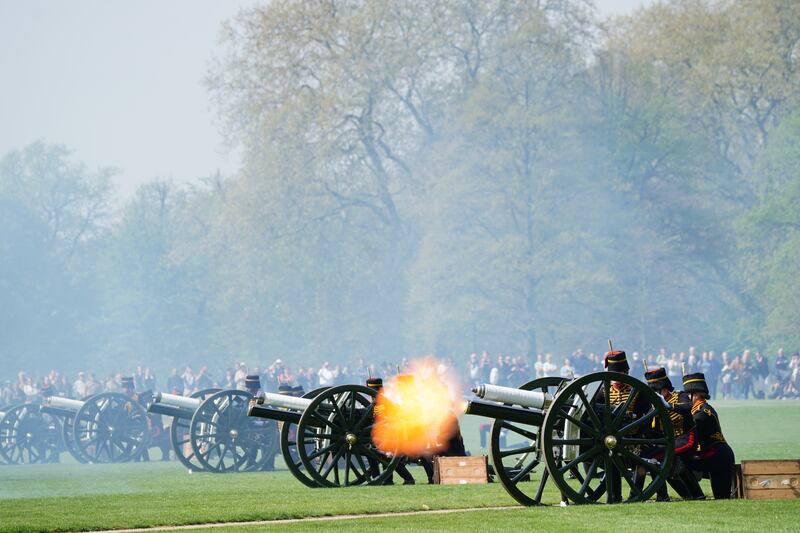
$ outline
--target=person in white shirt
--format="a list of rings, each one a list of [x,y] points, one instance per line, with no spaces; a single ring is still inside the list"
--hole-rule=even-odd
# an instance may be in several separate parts
[[[558,368],[552,361],[552,354],[547,353],[545,357],[545,362],[543,366],[543,376],[555,376]]]
[[[85,374],[83,372],[79,372],[78,377],[73,384],[73,393],[75,398],[80,399],[84,398],[87,394],[87,388],[86,383],[84,379]]]
[[[337,377],[337,373],[329,368],[329,363],[326,361],[319,370],[317,374],[318,376],[318,382],[320,387],[327,386],[333,386],[336,378]]]

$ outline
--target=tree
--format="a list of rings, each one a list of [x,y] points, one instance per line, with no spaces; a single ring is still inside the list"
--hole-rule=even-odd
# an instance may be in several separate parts
[[[62,145],[49,145],[42,142],[36,142],[21,151],[11,151],[0,161],[0,194],[14,198],[38,217],[49,228],[46,237],[49,244],[55,246],[64,257],[69,258],[74,254],[80,245],[100,234],[109,211],[111,192],[110,180],[116,171],[111,168],[103,168],[91,173],[84,164],[70,161],[70,151]]]

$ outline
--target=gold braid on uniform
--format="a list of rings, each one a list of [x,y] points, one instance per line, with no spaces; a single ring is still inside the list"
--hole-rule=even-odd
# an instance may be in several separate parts
[[[675,437],[683,436],[683,415],[673,410],[669,410],[668,415],[673,427]],[[667,401],[671,405],[675,405],[679,403],[679,391],[673,391]],[[651,426],[655,430],[659,424],[658,423],[658,418],[653,418]]]
[[[706,401],[705,400],[701,400],[694,403],[691,409],[691,414],[693,415],[697,413],[706,403]]]
[[[620,405],[626,402],[631,392],[631,388],[628,384],[623,384],[622,387],[618,388],[612,386],[610,389],[609,402],[612,406]],[[639,398],[634,398],[628,407],[628,413],[634,409],[637,399]]]

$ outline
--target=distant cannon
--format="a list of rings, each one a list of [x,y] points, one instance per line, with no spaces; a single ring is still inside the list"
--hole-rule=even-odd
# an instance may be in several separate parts
[[[335,387],[317,389],[300,397],[282,394],[262,393],[250,404],[249,416],[278,421],[281,425],[281,452],[288,468],[299,481],[310,487],[333,487],[363,485],[379,485],[388,480],[401,460],[399,456],[388,455],[378,450],[373,442],[371,433],[374,422],[374,402],[377,395],[376,390],[360,385],[343,385]]]
[[[8,464],[29,464],[53,462],[57,462],[60,445],[60,426],[58,421],[40,411],[40,405],[33,403],[27,403],[12,407],[0,413],[0,460]]]
[[[667,481],[674,459],[674,438],[668,412],[660,398],[644,383],[628,375],[615,372],[598,372],[570,381],[559,378],[543,378],[527,383],[518,389],[484,384],[472,390],[480,398],[469,401],[465,413],[494,419],[491,438],[491,459],[501,483],[513,498],[523,505],[540,504],[546,482],[551,479],[561,492],[562,500],[577,503],[597,502],[604,498],[607,503],[648,500]],[[655,418],[665,430],[662,434],[650,434],[650,428]],[[530,482],[536,469],[541,473],[538,484]]]
[[[150,442],[150,432],[147,414],[143,407],[133,398],[124,394],[112,392],[94,395],[82,400],[77,400],[53,396],[47,397],[43,400],[41,412],[62,419],[62,435],[65,446],[71,455],[80,462],[89,463],[112,463],[138,460],[145,453]]]
[[[206,471],[216,473],[257,471],[266,468],[277,452],[278,437],[276,424],[252,419],[247,416],[248,405],[254,395],[248,391],[208,389],[194,393],[189,397],[157,392],[148,406],[149,412],[172,417],[170,438],[173,450],[182,464],[192,471]]]

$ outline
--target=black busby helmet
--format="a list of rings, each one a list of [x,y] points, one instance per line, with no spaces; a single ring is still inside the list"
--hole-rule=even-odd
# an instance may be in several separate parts
[[[604,366],[606,370],[614,372],[627,373],[630,368],[624,351],[610,351],[605,354]]]
[[[251,375],[246,375],[245,380],[245,385],[246,389],[251,390],[257,390],[261,388],[260,377],[256,373]]]
[[[302,385],[299,385],[295,387],[290,387],[291,391],[290,394],[297,397],[301,397],[305,395],[304,389]]]
[[[40,391],[41,396],[44,397],[49,397],[53,396],[57,393],[56,392],[52,385],[46,385],[48,386],[42,388]]]
[[[278,393],[283,394],[292,394],[293,392],[293,387],[287,384],[280,384],[278,387]]]
[[[657,392],[664,388],[672,391],[674,388],[664,368],[656,368],[656,369],[645,372],[645,378],[650,388]]]
[[[133,390],[135,389],[134,381],[134,377],[121,377],[120,381],[120,385],[122,389],[126,389]]]
[[[709,390],[703,373],[692,373],[684,376],[683,379],[684,392],[691,393],[702,393],[708,397]]]
[[[368,378],[366,382],[366,386],[376,391],[380,391],[381,390],[383,386],[383,382],[382,378]]]

